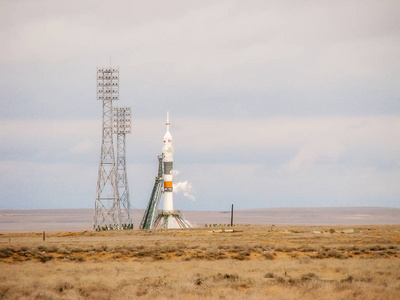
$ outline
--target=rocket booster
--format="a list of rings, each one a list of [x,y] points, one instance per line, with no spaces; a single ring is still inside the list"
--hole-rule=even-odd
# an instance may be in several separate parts
[[[173,176],[172,172],[173,168],[173,158],[174,152],[172,135],[170,133],[170,129],[169,112],[167,112],[167,120],[166,124],[167,130],[164,136],[163,146],[162,151],[164,168],[164,172],[163,176],[164,180],[164,202],[163,211],[167,211],[172,212],[173,210]]]

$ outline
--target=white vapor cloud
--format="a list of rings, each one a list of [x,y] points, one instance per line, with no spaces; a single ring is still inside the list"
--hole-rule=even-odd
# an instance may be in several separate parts
[[[172,170],[172,174],[174,177],[180,174],[181,172],[181,171],[174,169]]]
[[[183,197],[184,196],[188,198],[194,202],[196,200],[194,194],[193,196],[194,190],[192,184],[190,183],[186,180],[187,181],[174,182],[173,187],[173,192],[177,194],[178,193],[183,193]],[[174,178],[180,174],[181,172],[180,170],[174,169],[172,171]]]
[[[183,192],[183,195],[188,198],[192,200],[192,201],[196,201],[195,197],[193,194],[194,190],[193,189],[192,184],[187,181],[184,181],[180,182],[174,183],[173,188],[174,193],[178,193]]]

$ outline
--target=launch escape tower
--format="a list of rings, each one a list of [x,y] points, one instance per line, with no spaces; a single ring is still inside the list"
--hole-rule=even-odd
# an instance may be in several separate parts
[[[121,200],[119,196],[119,179],[115,162],[113,138],[113,133],[119,131],[113,122],[113,112],[112,101],[119,100],[119,68],[97,68],[97,99],[102,102],[102,109],[103,113],[102,122],[102,137],[100,161],[99,165],[95,204],[95,209],[93,219],[93,228],[96,230],[125,229],[132,227],[130,215],[129,193],[127,187],[125,164],[125,134],[128,128],[130,133],[130,111],[129,114],[129,122],[126,122],[125,117],[126,111],[123,112],[124,116],[124,120],[123,125],[125,129],[121,131],[121,138],[124,148],[121,152],[124,170],[121,174],[126,185],[123,202],[124,212],[124,219],[121,210]],[[124,126],[129,125],[129,127]]]
[[[126,165],[126,139],[125,141],[126,134],[131,134],[131,109],[127,107],[121,108],[114,108],[114,134],[117,134],[117,177],[118,191],[120,206],[121,211],[120,212],[122,225],[122,229],[133,229],[133,225],[131,217],[130,204],[129,190],[127,178]]]

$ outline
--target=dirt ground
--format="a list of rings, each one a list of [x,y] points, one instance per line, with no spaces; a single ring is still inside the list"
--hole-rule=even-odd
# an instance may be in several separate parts
[[[181,230],[142,230],[95,232],[69,232],[47,233],[43,242],[43,233],[6,233],[0,235],[0,299],[131,299],[136,298],[151,299],[348,299],[400,299],[400,225],[318,226],[262,226],[252,225],[232,228],[197,228]]]

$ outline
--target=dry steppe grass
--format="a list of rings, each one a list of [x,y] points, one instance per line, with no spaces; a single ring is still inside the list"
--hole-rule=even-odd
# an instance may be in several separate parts
[[[346,234],[340,233],[346,226],[252,226],[235,227],[234,232],[214,232],[209,228],[197,228],[185,230],[149,231],[134,230],[128,231],[52,233],[46,235],[46,240],[42,241],[42,233],[0,234],[0,299],[131,299],[135,298],[176,299],[381,299],[400,299],[400,225],[369,225],[353,227],[354,233]]]

